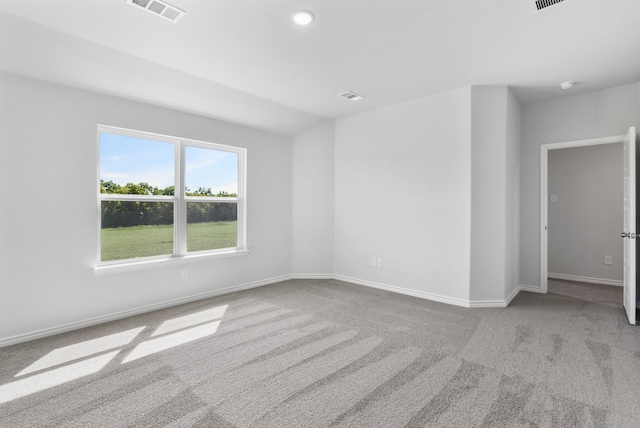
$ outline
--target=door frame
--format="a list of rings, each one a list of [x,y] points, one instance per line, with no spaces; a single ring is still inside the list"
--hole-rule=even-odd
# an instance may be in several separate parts
[[[622,143],[625,135],[614,136],[552,143],[541,144],[540,149],[540,285],[540,293],[547,293],[548,285],[547,274],[548,276],[548,176],[548,154],[550,150],[608,144],[618,143]]]

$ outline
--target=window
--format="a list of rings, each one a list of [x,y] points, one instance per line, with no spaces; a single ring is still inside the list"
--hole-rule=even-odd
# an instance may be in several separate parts
[[[99,265],[104,266],[151,260],[183,258],[192,255],[226,254],[245,250],[245,197],[244,193],[245,149],[103,126],[98,126],[99,157],[98,215],[99,231]]]

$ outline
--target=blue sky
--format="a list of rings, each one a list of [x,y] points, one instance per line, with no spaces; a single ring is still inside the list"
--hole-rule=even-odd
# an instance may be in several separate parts
[[[174,185],[174,178],[175,146],[170,143],[166,143],[124,136],[100,133],[100,178],[106,181],[110,180],[120,185],[124,185],[129,182],[135,183],[146,182],[155,187],[164,188]],[[195,190],[200,187],[209,188],[215,193],[222,191],[237,193],[237,166],[238,158],[236,153],[215,150],[191,146],[187,146],[185,152],[185,184],[191,190]]]

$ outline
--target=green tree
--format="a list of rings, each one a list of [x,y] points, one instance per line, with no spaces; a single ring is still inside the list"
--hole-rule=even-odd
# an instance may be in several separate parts
[[[102,193],[113,194],[119,194],[123,193],[122,191],[122,187],[119,185],[110,180],[111,181],[105,181],[101,179],[100,182],[100,192]]]

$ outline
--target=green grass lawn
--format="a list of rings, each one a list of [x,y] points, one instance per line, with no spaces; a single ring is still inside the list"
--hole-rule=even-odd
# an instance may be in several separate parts
[[[173,253],[173,225],[161,225],[157,226],[140,226],[102,229],[102,236],[101,261],[109,261],[161,255],[169,255]],[[216,249],[237,247],[237,221],[224,222],[191,223],[187,227],[187,246],[189,252]]]

